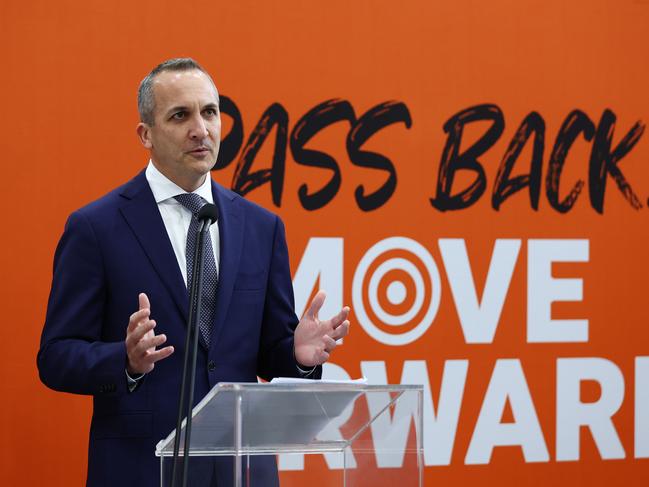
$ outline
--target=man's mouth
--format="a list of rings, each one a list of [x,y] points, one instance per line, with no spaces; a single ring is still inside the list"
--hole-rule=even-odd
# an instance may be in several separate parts
[[[187,152],[194,155],[204,155],[210,153],[210,149],[209,148],[204,146],[201,146],[196,148],[189,151]]]

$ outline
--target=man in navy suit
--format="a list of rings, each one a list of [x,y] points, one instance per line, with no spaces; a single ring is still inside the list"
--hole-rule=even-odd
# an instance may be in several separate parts
[[[221,127],[218,92],[210,76],[192,59],[174,59],[157,66],[142,82],[137,100],[141,119],[136,132],[151,157],[148,167],[131,181],[70,215],[55,254],[53,282],[37,361],[42,382],[56,390],[93,396],[93,414],[90,433],[87,486],[159,486],[159,464],[154,454],[155,444],[175,427],[188,311],[186,240],[192,213],[173,197],[185,193],[196,193],[204,202],[216,204],[220,216],[210,235],[218,276],[213,322],[207,338],[202,338],[197,363],[195,402],[199,401],[217,382],[253,382],[278,376],[320,377],[322,364],[349,329],[347,306],[331,319],[318,320],[318,312],[324,301],[324,293],[319,292],[300,321],[295,314],[284,226],[278,217],[215,183],[208,177],[218,154]],[[203,485],[232,485],[232,461],[223,458],[196,465],[194,482]],[[254,458],[251,477],[263,485],[276,485],[277,475],[273,458]]]

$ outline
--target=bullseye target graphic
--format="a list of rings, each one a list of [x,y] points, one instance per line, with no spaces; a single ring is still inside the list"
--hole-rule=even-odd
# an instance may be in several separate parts
[[[434,260],[426,248],[414,240],[406,237],[390,237],[378,242],[367,251],[357,266],[352,285],[352,297],[355,315],[361,325],[370,336],[381,343],[398,346],[410,343],[421,337],[432,324],[439,308],[441,294],[440,275]]]

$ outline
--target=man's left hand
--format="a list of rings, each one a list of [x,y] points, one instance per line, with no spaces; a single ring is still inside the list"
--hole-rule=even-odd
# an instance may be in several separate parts
[[[322,364],[328,360],[331,353],[336,346],[336,341],[348,334],[350,324],[347,319],[350,309],[345,307],[333,317],[327,320],[318,319],[318,313],[324,302],[326,295],[324,291],[319,291],[316,295],[296,328],[294,336],[295,357],[299,365],[310,367]]]

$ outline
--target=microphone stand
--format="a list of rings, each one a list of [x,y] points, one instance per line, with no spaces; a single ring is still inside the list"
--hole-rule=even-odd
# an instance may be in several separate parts
[[[203,258],[204,239],[213,220],[207,218],[200,220],[197,236],[197,243],[193,259],[193,265],[194,273],[191,285],[189,304],[190,302],[182,380],[181,384],[176,431],[174,442],[173,464],[172,468],[171,487],[176,486],[177,468],[179,460],[180,436],[184,409],[186,408],[186,424],[184,440],[182,467],[182,487],[187,486],[189,451],[192,421],[192,406],[194,393],[198,342],[198,333],[200,318],[202,281],[203,275]],[[189,387],[186,386],[189,380]]]

